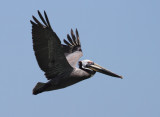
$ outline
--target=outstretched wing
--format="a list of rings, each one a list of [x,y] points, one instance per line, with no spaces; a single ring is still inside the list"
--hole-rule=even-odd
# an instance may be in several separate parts
[[[67,36],[68,41],[64,39],[64,43],[67,45],[62,45],[62,46],[64,50],[65,55],[69,63],[72,67],[75,67],[77,63],[80,58],[81,57],[83,56],[82,49],[81,51],[81,46],[79,38],[78,30],[76,28],[76,37],[72,29],[71,30],[71,38],[69,34]]]
[[[32,25],[32,31],[33,47],[35,54],[36,58],[40,68],[44,71],[47,78],[50,79],[56,77],[57,75],[61,75],[65,73],[70,73],[73,69],[68,62],[64,54],[63,48],[62,48],[60,40],[56,34],[51,27],[51,26],[48,19],[46,12],[44,10],[45,20],[39,11],[38,12],[39,16],[43,23],[43,24],[38,21],[33,15],[33,18],[34,22],[32,21],[30,21]]]

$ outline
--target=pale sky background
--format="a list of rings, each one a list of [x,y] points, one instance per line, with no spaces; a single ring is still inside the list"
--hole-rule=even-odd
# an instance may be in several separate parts
[[[0,88],[0,117],[160,117],[160,0],[47,0],[1,0],[0,5]],[[47,82],[43,72],[40,69],[35,58],[32,46],[31,31],[31,25],[29,21],[32,19],[32,15],[38,17],[37,10],[41,11],[46,10],[52,27],[55,31],[61,40],[69,33],[71,28],[75,29],[78,28],[84,54],[81,60],[85,59],[89,59],[118,74],[124,76],[123,80],[115,78],[98,73],[92,78],[71,86],[64,89],[43,93],[36,96],[32,95],[32,89],[38,81]]]

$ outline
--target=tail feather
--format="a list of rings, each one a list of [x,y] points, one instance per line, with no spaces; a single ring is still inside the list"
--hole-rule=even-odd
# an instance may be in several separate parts
[[[36,86],[35,86],[33,90],[33,94],[36,95],[44,91],[44,88],[43,88],[46,83],[38,82]]]

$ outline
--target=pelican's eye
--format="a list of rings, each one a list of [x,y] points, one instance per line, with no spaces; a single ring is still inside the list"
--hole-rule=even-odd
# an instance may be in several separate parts
[[[82,66],[82,61],[79,61],[78,65],[79,63],[79,66]]]
[[[94,62],[90,61],[88,61],[86,67],[90,67],[90,65],[94,65]]]
[[[88,64],[92,64],[93,66],[94,62],[90,61],[88,61]]]

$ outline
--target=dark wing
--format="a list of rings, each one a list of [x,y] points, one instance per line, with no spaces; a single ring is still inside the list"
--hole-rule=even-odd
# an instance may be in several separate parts
[[[44,71],[47,78],[50,79],[56,77],[57,75],[61,75],[65,73],[70,73],[73,69],[68,62],[64,54],[63,48],[62,48],[60,40],[56,34],[52,29],[47,16],[46,12],[44,10],[45,19],[44,19],[39,11],[38,12],[39,16],[43,23],[43,24],[38,21],[33,15],[33,18],[34,22],[32,21],[30,21],[32,25],[32,31],[33,47],[35,54],[36,58],[40,68]]]
[[[77,63],[80,58],[81,57],[83,56],[82,49],[81,51],[81,46],[79,38],[78,30],[76,28],[76,37],[72,29],[71,30],[71,38],[69,34],[67,36],[68,41],[64,39],[64,43],[67,45],[62,45],[62,46],[64,50],[65,55],[69,63],[72,67],[75,67]]]

